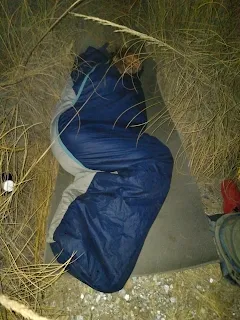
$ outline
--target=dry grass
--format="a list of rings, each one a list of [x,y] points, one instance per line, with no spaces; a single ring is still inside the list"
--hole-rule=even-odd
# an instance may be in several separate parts
[[[183,143],[189,157],[190,166],[194,175],[202,180],[206,180],[216,178],[235,177],[237,168],[240,162],[239,155],[240,154],[239,117],[240,111],[238,90],[236,85],[239,84],[240,58],[240,51],[237,28],[238,17],[234,4],[227,4],[224,0],[217,3],[206,3],[197,1],[185,14],[183,13],[178,27],[174,27],[166,37],[169,42],[184,54],[180,56],[173,53],[164,54],[161,50],[157,53],[159,65],[159,81],[171,116],[182,137]],[[171,8],[171,13],[178,11],[178,16],[182,11]],[[187,14],[191,15],[187,21]],[[165,23],[172,24],[166,20]]]
[[[49,212],[49,203],[53,190],[53,186],[57,170],[57,164],[49,152],[42,158],[43,151],[48,148],[48,141],[43,141],[40,137],[34,136],[34,130],[35,126],[30,126],[24,125],[20,119],[17,108],[13,108],[8,116],[2,116],[1,121],[3,131],[0,133],[0,145],[9,147],[1,149],[0,156],[0,160],[2,171],[7,172],[11,172],[16,185],[13,194],[0,194],[0,243],[1,249],[0,258],[1,270],[0,274],[1,288],[1,292],[20,301],[32,305],[39,310],[38,302],[41,297],[41,293],[59,277],[64,272],[65,266],[60,266],[54,263],[47,265],[43,265],[43,255],[47,216]],[[28,138],[32,134],[32,139]]]
[[[167,107],[181,137],[188,156],[191,170],[195,177],[202,181],[208,181],[216,178],[236,177],[236,170],[240,162],[240,153],[239,118],[240,110],[238,88],[240,81],[239,75],[240,67],[239,24],[239,4],[235,1],[220,1],[216,2],[202,1],[194,1],[194,3],[182,1],[175,2],[171,1],[166,2],[160,1],[149,1],[148,11],[149,19],[149,32],[153,33],[156,38],[160,39],[176,49],[175,51],[156,48],[155,57],[158,63],[158,78]],[[159,19],[151,22],[152,12],[160,12]]]
[[[224,280],[222,278],[220,269],[218,265],[211,265],[205,266],[190,270],[174,273],[172,275],[174,283],[172,295],[173,294],[177,301],[175,308],[170,308],[168,316],[170,320],[185,319],[228,319],[233,318],[234,310],[237,315],[238,303],[238,288],[229,284]]]
[[[61,27],[57,32],[52,32],[36,47],[37,40],[47,31],[55,20],[55,16],[66,8],[58,8],[55,2],[48,3],[40,2],[34,4],[24,1],[14,4],[10,4],[6,1],[1,1],[0,22],[1,38],[0,109],[0,160],[1,172],[8,172],[12,173],[16,186],[12,194],[0,194],[0,244],[1,248],[0,259],[1,273],[0,271],[1,292],[30,306],[34,309],[41,309],[40,303],[43,291],[57,279],[64,271],[66,265],[60,266],[53,261],[50,265],[43,265],[43,252],[45,244],[46,223],[49,210],[50,199],[52,194],[58,167],[57,163],[50,153],[49,127],[54,106],[58,99],[70,70],[74,56],[72,40],[68,38],[69,29],[64,26],[65,30],[64,36],[60,37],[62,31]],[[10,314],[1,309],[1,315],[4,320]],[[29,52],[36,46],[30,57]]]
[[[24,0],[19,3],[10,5],[8,0],[2,0],[0,14],[0,102],[0,162],[2,172],[11,172],[17,185],[13,195],[0,195],[0,240],[1,292],[40,310],[41,293],[64,272],[64,268],[54,264],[42,265],[42,257],[45,234],[45,224],[58,165],[48,151],[49,147],[48,133],[52,110],[58,99],[71,68],[74,55],[74,41],[78,33],[77,17],[67,16],[49,33],[50,28],[67,9],[67,2],[60,6],[57,1],[30,1]],[[82,17],[113,27],[113,30],[122,31],[122,39],[126,46],[134,48],[141,54],[144,46],[148,52],[142,58],[154,57],[159,65],[159,80],[168,109],[179,131],[188,154],[193,174],[203,180],[234,175],[240,162],[239,113],[239,96],[238,92],[240,60],[238,34],[239,4],[234,2],[198,0],[193,2],[153,0],[143,1],[133,1],[125,7],[121,2],[107,1],[108,11],[101,8],[106,8],[106,1],[101,0],[91,6],[91,17],[85,17],[89,14],[87,6],[76,10]],[[168,119],[161,112],[153,117],[149,124],[159,125]],[[213,298],[208,297],[206,301],[202,298],[201,305],[205,304]],[[194,274],[189,278],[195,282]],[[218,310],[219,314],[227,311]],[[7,317],[3,310],[2,317]],[[46,37],[38,44],[47,32]]]

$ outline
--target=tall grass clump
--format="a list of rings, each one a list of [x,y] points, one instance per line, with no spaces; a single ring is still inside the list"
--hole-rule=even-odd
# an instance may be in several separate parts
[[[0,3],[0,147],[0,163],[1,173],[11,173],[16,186],[11,194],[0,190],[0,293],[21,302],[35,310],[41,310],[40,303],[44,290],[55,281],[65,271],[65,265],[60,266],[54,261],[48,265],[44,265],[43,256],[45,243],[46,223],[58,167],[50,152],[49,127],[54,107],[58,100],[71,68],[74,57],[73,46],[73,37],[69,36],[72,31],[70,24],[62,24],[56,31],[50,28],[64,12],[65,7],[59,7],[57,1],[29,1],[11,2],[3,0]],[[6,319],[13,316],[0,308],[2,318]]]
[[[228,1],[211,2],[202,0],[193,2],[177,1],[168,1],[165,8],[162,1],[149,3],[149,20],[151,13],[151,9],[161,13],[162,18],[154,21],[155,31],[155,36],[162,39],[175,48],[179,53],[163,50],[157,47],[156,58],[159,64],[158,72],[160,85],[171,116],[180,134],[189,159],[190,168],[195,176],[204,181],[216,178],[236,177],[236,170],[240,163],[240,145],[239,126],[240,116],[239,75],[240,69],[239,22],[240,6],[238,2]]]

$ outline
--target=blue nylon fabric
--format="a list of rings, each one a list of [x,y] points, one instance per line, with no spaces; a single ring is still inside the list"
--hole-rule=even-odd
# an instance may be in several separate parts
[[[68,272],[94,289],[104,292],[114,292],[119,290],[123,287],[130,275],[135,265],[147,235],[169,191],[172,173],[173,161],[170,151],[164,144],[154,137],[144,134],[137,143],[138,135],[142,126],[126,129],[126,125],[135,117],[131,124],[142,124],[147,120],[145,111],[139,114],[146,107],[141,82],[136,75],[134,78],[126,75],[119,81],[120,75],[116,67],[110,67],[110,58],[105,48],[95,49],[90,47],[76,62],[76,69],[72,72],[73,88],[76,94],[89,71],[95,66],[95,70],[90,75],[79,98],[74,107],[67,110],[59,118],[58,127],[59,133],[63,130],[68,122],[72,119],[71,123],[60,136],[63,143],[79,162],[89,169],[100,170],[94,177],[86,193],[78,197],[69,207],[54,234],[54,241],[51,245],[54,255],[59,255],[58,261],[64,263],[76,251],[74,260],[68,267]],[[113,123],[122,114],[114,128]],[[125,112],[129,107],[137,105]],[[78,116],[74,117],[75,113],[79,112]]]

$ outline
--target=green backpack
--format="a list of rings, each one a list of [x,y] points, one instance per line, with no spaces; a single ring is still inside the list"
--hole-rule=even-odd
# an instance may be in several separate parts
[[[240,213],[234,213],[232,214],[216,215],[218,216],[214,218],[210,217],[211,223],[212,231],[214,231],[215,236],[214,236],[217,249],[219,254],[220,260],[220,264],[222,272],[224,277],[230,281],[231,283],[240,285]]]

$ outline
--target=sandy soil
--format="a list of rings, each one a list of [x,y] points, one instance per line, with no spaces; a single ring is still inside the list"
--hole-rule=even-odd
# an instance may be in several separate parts
[[[95,291],[66,274],[51,288],[46,292],[45,301],[45,311],[54,319],[57,315],[60,319],[83,320],[117,320],[121,319],[156,320],[172,320],[199,319],[203,320],[220,319],[240,319],[240,301],[238,288],[228,284],[221,278],[221,274],[218,265],[209,265],[201,268],[181,272],[165,274],[160,274],[137,277],[132,277],[123,290],[113,294],[104,294]]]

